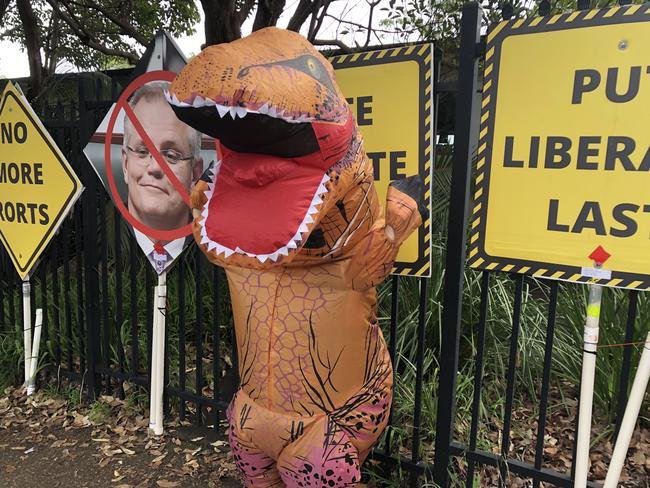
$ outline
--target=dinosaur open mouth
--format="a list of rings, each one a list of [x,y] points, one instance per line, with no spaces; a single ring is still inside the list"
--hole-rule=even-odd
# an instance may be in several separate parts
[[[239,172],[241,166],[270,163],[265,155],[235,154],[222,160],[208,176],[207,202],[202,210],[201,231],[201,244],[207,244],[209,251],[213,250],[228,257],[235,252],[256,258],[263,263],[269,260],[274,262],[293,251],[301,248],[314,223],[314,219],[328,192],[326,184],[330,177],[317,167],[298,165],[269,184],[259,186],[251,185],[251,180],[241,178]]]
[[[320,149],[318,138],[310,122],[291,119],[297,115],[281,113],[266,105],[253,109],[233,106],[224,111],[224,105],[208,103],[204,98],[190,106],[168,96],[168,100],[178,117],[190,126],[219,140],[221,162],[202,178],[208,182],[207,201],[201,210],[203,218],[199,223],[201,227],[201,244],[206,244],[209,250],[228,257],[234,253],[256,258],[262,263],[269,261],[275,262],[302,247],[314,224],[316,216],[327,197],[329,177],[327,171],[332,163],[327,161]]]

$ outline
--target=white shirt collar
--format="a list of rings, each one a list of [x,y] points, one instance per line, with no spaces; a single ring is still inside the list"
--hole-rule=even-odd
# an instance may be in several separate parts
[[[163,246],[174,261],[180,254],[184,250],[185,236],[180,238],[176,239],[169,242]],[[154,242],[147,236],[134,227],[133,229],[136,239],[140,247],[148,257],[154,249]]]

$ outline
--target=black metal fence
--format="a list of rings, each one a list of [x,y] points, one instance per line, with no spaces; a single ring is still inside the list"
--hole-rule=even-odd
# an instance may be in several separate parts
[[[473,3],[464,6],[457,83],[438,83],[436,94],[456,92],[456,129],[451,186],[436,197],[450,200],[445,255],[445,281],[439,343],[436,347],[439,383],[435,433],[435,458],[422,450],[423,423],[435,421],[423,418],[423,384],[426,378],[424,360],[432,325],[431,309],[436,299],[429,279],[392,277],[383,290],[388,310],[385,325],[391,355],[396,362],[400,317],[413,310],[399,310],[400,289],[406,284],[417,290],[415,377],[413,407],[408,442],[398,445],[391,427],[372,455],[388,469],[398,467],[405,485],[418,486],[425,478],[446,487],[459,458],[465,462],[460,485],[475,486],[475,472],[485,465],[499,470],[499,486],[508,486],[511,474],[532,480],[532,486],[539,487],[541,482],[563,487],[572,486],[571,473],[561,474],[544,467],[543,455],[559,283],[534,281],[549,297],[544,359],[539,398],[534,462],[511,458],[509,451],[521,320],[522,293],[528,279],[513,275],[514,287],[512,323],[508,360],[503,425],[498,453],[477,447],[483,379],[489,290],[494,274],[486,271],[481,275],[469,443],[457,443],[455,433],[461,324],[472,321],[463,315],[463,291],[466,279],[465,258],[468,203],[471,184],[472,142],[477,130],[472,115],[479,87],[479,63],[483,50],[480,11]],[[41,260],[32,279],[33,305],[45,309],[42,340],[47,358],[44,374],[85,384],[91,397],[103,392],[124,396],[124,387],[147,390],[150,380],[154,273],[101,186],[81,150],[113,101],[90,101],[80,83],[79,104],[44,108],[43,121],[87,189]],[[165,349],[165,413],[177,412],[181,419],[190,418],[195,424],[223,429],[222,414],[237,386],[237,361],[229,300],[222,270],[212,266],[194,246],[183,255],[168,276],[167,331]],[[5,252],[0,250],[0,331],[12,327],[21,338],[20,283]],[[626,348],[621,371],[618,412],[626,406],[632,349]],[[631,293],[623,342],[631,342],[636,317],[637,293]],[[114,86],[114,100],[119,88]]]

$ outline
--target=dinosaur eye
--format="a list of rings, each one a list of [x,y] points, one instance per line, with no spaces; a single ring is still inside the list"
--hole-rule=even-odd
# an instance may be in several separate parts
[[[314,59],[309,58],[306,61],[307,66],[312,75],[316,77],[320,77],[321,73],[318,65]]]

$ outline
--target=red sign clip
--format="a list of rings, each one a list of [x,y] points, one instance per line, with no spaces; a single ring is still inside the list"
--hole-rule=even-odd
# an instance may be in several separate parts
[[[597,264],[601,265],[607,261],[611,256],[603,247],[599,245],[588,257]]]

